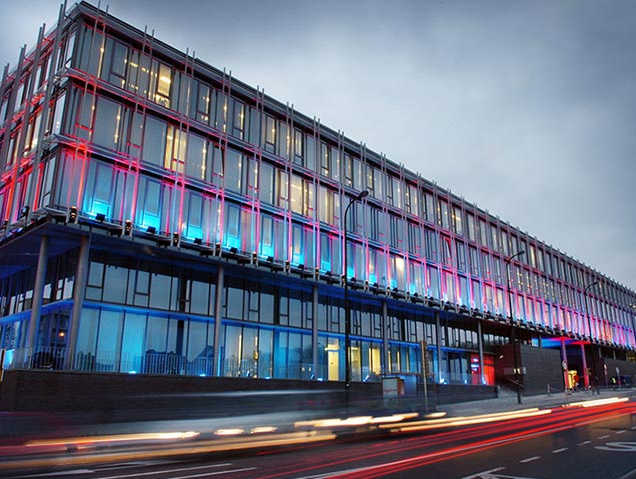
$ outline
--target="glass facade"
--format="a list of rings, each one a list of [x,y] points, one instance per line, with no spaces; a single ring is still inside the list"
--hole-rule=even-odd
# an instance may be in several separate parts
[[[351,362],[354,381],[374,381],[387,374],[421,375],[422,347],[427,347],[432,376],[436,382],[494,383],[495,347],[508,341],[505,325],[512,317],[529,344],[538,336],[579,338],[615,351],[635,350],[634,292],[419,176],[211,67],[104,16],[83,3],[31,54],[25,56],[0,88],[0,210],[3,241],[19,246],[19,236],[36,224],[66,224],[64,235],[48,234],[45,268],[36,263],[4,268],[0,280],[0,347],[10,351],[49,351],[61,367],[99,371],[334,380],[345,379],[343,283],[348,281],[352,288]],[[104,237],[90,243],[83,261],[78,238],[87,233]],[[351,206],[345,225],[344,211],[363,189],[370,195]],[[192,251],[205,256],[191,265]]]

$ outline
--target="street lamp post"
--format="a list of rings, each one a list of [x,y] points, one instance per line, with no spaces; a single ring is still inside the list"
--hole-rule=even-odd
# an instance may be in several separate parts
[[[590,358],[592,362],[592,373],[594,377],[594,385],[598,386],[598,381],[596,377],[596,369],[592,346],[593,342],[591,317],[589,308],[588,303],[588,296],[587,291],[591,288],[599,283],[598,281],[594,281],[586,286],[583,291],[584,297],[585,309],[585,313],[587,317],[590,343]],[[587,371],[584,372],[587,378]],[[592,395],[593,393],[593,385],[592,387]],[[599,392],[600,395],[600,389]]]
[[[349,210],[351,206],[369,195],[368,190],[363,190],[356,196],[350,200],[345,210],[343,219],[344,223],[344,291],[345,315],[345,399],[347,412],[349,410],[351,379],[350,337],[351,327],[351,312],[349,303],[348,286],[348,257],[347,250],[348,240],[347,217]]]
[[[509,269],[511,262],[514,258],[526,253],[522,250],[504,259],[506,275],[506,283],[508,291],[510,310],[511,341],[511,345],[513,350],[513,362],[518,404],[522,404],[519,375],[518,356],[516,346],[516,342],[514,321],[512,288],[510,284],[510,276]]]

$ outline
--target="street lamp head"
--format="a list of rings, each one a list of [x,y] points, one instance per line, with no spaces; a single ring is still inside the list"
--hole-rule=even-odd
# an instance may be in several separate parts
[[[508,263],[509,263],[515,258],[524,254],[525,254],[525,250],[521,250],[508,257],[505,261]]]
[[[364,190],[362,190],[354,199],[354,201],[359,201],[368,196],[369,195],[369,191],[366,189]]]
[[[591,287],[595,286],[599,284],[599,281],[595,281],[587,285],[584,289],[584,293],[586,293],[588,289],[593,288]]]

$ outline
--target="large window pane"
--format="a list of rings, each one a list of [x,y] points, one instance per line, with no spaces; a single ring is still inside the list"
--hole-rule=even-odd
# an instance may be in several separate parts
[[[148,117],[145,124],[145,128],[143,146],[142,160],[162,166],[164,161],[167,135],[167,125],[162,121],[149,117]]]

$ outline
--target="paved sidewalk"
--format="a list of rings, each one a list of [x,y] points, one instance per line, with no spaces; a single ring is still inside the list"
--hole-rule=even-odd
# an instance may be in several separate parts
[[[528,396],[522,396],[522,404],[518,403],[517,394],[507,392],[503,393],[498,398],[460,403],[439,405],[436,410],[446,412],[448,416],[469,416],[530,408],[542,408],[559,407],[571,403],[615,397],[623,397],[636,398],[636,389],[631,388],[614,390],[610,388],[596,391],[579,391],[568,394],[562,392],[558,393]]]

